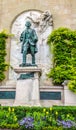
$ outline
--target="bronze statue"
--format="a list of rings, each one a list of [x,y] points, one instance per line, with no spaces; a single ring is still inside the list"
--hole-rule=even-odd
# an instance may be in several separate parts
[[[26,56],[27,54],[31,54],[32,58],[32,65],[35,65],[35,52],[36,54],[38,50],[37,47],[36,42],[37,44],[38,38],[36,32],[34,29],[30,28],[31,26],[31,22],[30,21],[26,21],[25,25],[26,27],[26,28],[21,34],[20,38],[20,42],[22,42],[21,54],[22,52],[23,54],[23,60],[21,65],[19,66],[27,66],[28,64],[26,62]]]

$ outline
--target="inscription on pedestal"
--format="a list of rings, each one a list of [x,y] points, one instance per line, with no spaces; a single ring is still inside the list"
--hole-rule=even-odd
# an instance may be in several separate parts
[[[0,99],[15,99],[15,91],[0,91]]]
[[[19,76],[18,80],[22,79],[20,80],[23,80],[33,78],[34,78],[34,73],[32,72],[30,73],[28,73],[20,74],[20,78]]]
[[[40,100],[61,100],[61,92],[49,92],[44,91],[40,92]]]

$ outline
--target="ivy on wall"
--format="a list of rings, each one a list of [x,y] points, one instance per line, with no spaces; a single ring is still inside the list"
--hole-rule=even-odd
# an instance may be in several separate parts
[[[6,39],[8,38],[8,34],[6,33],[4,32],[6,31],[2,31],[1,33],[0,31],[0,82],[4,80],[5,78],[5,76],[4,71],[7,69],[5,68],[9,65],[5,62],[6,50]]]
[[[53,81],[54,84],[57,85],[61,85],[65,80],[69,80],[68,86],[70,87],[68,88],[74,92],[76,92],[76,31],[74,31],[70,29],[62,27],[61,27],[55,30],[49,35],[48,39],[48,43],[52,51],[53,55],[53,67],[48,74],[49,79],[50,78],[52,77]]]

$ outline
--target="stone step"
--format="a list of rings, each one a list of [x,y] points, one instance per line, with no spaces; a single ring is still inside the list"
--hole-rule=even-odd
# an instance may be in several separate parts
[[[4,86],[0,86],[0,89],[16,89],[16,86],[6,85]]]

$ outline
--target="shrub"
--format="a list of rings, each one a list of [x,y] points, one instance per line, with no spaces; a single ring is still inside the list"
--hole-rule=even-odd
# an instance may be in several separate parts
[[[7,110],[3,109],[0,111],[0,128],[11,128],[16,129],[14,128],[19,128],[19,126],[18,122],[17,117],[14,111],[14,108],[7,107],[8,109]]]
[[[3,31],[1,32],[0,33],[0,82],[4,80],[5,78],[5,76],[4,71],[7,69],[5,68],[9,65],[5,62],[6,50],[6,39],[8,38],[8,34]]]
[[[76,80],[71,80],[70,82],[69,80],[68,86],[70,90],[76,93]]]
[[[64,81],[65,80],[76,80],[76,31],[72,31],[71,29],[65,28],[60,28],[55,30],[49,35],[48,39],[48,43],[52,51],[53,55],[53,67],[48,74],[49,79],[50,78],[52,77],[53,79],[53,83],[57,85],[61,85]],[[71,83],[73,82],[69,83],[69,87],[71,91],[72,90],[74,93],[76,90],[75,83]]]

